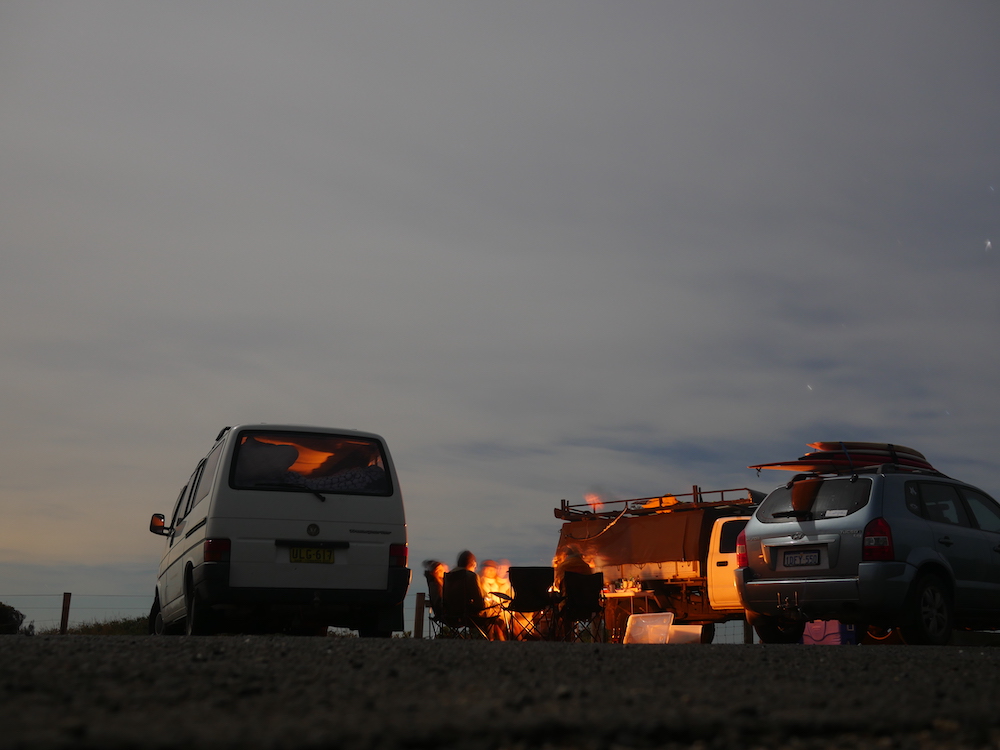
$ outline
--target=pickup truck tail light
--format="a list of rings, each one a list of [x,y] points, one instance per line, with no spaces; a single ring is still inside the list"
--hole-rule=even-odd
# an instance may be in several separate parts
[[[406,567],[408,560],[408,546],[405,544],[391,544],[389,548],[389,564],[393,567]]]
[[[877,518],[868,523],[864,531],[862,557],[863,561],[890,561],[895,559],[891,528],[884,518]]]
[[[204,562],[230,562],[231,543],[230,539],[219,538],[217,539],[206,539],[204,542]]]
[[[749,566],[746,544],[746,535],[745,530],[742,530],[737,537],[736,546],[736,564],[738,568],[747,567]]]

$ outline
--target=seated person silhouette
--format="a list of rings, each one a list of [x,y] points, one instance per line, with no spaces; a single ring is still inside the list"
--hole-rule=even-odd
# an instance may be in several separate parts
[[[572,572],[586,575],[595,572],[586,561],[578,548],[571,545],[565,549],[561,557],[555,562],[554,587],[564,595],[566,594],[562,589],[562,581],[566,572]]]
[[[448,567],[445,563],[435,560],[427,560],[423,563],[425,570],[425,578],[427,582],[428,590],[428,598],[434,617],[440,620],[443,616],[443,607],[442,603],[444,579],[445,575],[448,571]]]
[[[506,640],[501,618],[488,613],[479,579],[475,572],[478,563],[473,553],[466,550],[459,555],[456,569],[445,574],[443,589],[443,601],[446,623],[455,627],[463,627],[467,625],[477,630],[489,640]]]

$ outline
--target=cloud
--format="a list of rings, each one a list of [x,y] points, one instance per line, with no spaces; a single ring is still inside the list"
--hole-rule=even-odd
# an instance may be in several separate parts
[[[523,562],[545,561],[559,529],[550,509],[599,485],[617,496],[649,496],[700,485],[769,487],[744,466],[800,454],[812,439],[872,439],[911,444],[993,494],[996,348],[990,344],[1000,316],[993,256],[982,249],[1000,217],[995,139],[996,10],[847,2],[824,8],[777,2],[697,5],[518,3],[476,8],[434,3],[250,8],[233,4],[118,7],[99,3],[54,9],[14,2],[0,31],[0,191],[0,347],[6,430],[0,441],[1,548],[13,559],[109,564],[156,558],[160,545],[144,531],[150,512],[165,510],[221,426],[248,421],[288,421],[369,429],[385,435],[401,470],[414,558],[455,556],[457,544]]]

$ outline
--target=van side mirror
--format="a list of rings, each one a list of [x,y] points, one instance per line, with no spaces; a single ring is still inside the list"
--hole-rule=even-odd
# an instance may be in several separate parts
[[[170,533],[170,529],[166,528],[164,515],[158,513],[152,515],[149,528],[150,532],[160,535],[167,535]]]

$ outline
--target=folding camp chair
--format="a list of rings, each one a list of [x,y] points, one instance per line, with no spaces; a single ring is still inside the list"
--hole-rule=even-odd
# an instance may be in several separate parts
[[[430,570],[425,570],[424,575],[428,590],[427,599],[429,607],[428,619],[431,638],[448,637],[448,627],[443,621],[442,587]]]
[[[557,615],[559,640],[574,641],[603,641],[604,609],[602,594],[604,582],[602,573],[585,574],[568,571],[563,575],[562,590],[563,595]]]
[[[449,629],[449,637],[468,639],[490,639],[489,631],[499,623],[499,619],[483,615],[483,603],[481,594],[477,595],[467,590],[467,571],[461,570],[446,572],[442,598],[442,610],[440,622]]]
[[[553,607],[553,595],[551,591],[554,579],[554,569],[550,567],[512,567],[508,570],[513,596],[504,606],[508,613],[513,637],[519,640],[545,640],[552,631]]]

